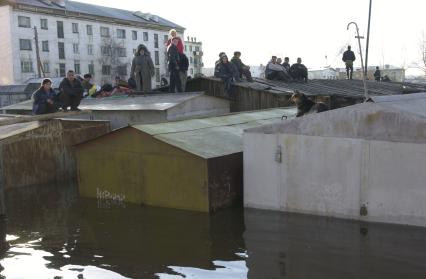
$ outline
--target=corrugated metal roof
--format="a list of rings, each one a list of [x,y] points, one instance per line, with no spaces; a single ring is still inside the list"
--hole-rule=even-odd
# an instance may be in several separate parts
[[[196,155],[207,159],[237,153],[242,151],[242,137],[244,129],[251,128],[266,124],[269,124],[282,121],[281,118],[284,115],[290,118],[294,117],[296,113],[296,108],[281,108],[259,111],[233,114],[216,117],[203,118],[157,124],[139,125],[133,125],[132,127],[151,135],[155,138]]]
[[[140,17],[134,15],[134,11],[125,10],[96,5],[67,0],[66,3],[65,8],[55,4],[56,3],[49,4],[43,1],[35,0],[9,0],[9,2],[33,6],[37,7],[64,10],[78,13],[91,15],[111,18],[142,23],[155,24],[165,26],[172,28],[184,29],[183,27],[176,24],[163,18],[157,16],[158,22],[152,20],[147,20]]]
[[[183,103],[191,99],[204,95],[204,93],[172,93],[170,94],[148,94],[145,96],[137,96],[133,97],[123,96],[100,98],[86,98],[82,100],[79,107],[80,109],[96,111],[115,111],[152,110],[159,110],[161,111],[166,110]],[[32,101],[31,100],[4,107],[1,109],[10,111],[19,110],[32,110]]]

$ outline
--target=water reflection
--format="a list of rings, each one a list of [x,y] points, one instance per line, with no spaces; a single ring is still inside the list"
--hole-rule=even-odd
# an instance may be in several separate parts
[[[286,214],[246,209],[234,209],[222,211],[212,215],[187,211],[142,207],[135,205],[99,202],[95,200],[76,198],[75,187],[46,186],[34,188],[26,188],[7,193],[6,198],[8,217],[7,238],[11,247],[0,263],[4,268],[0,275],[8,278],[125,278],[304,278],[426,278],[426,230],[419,228],[361,223],[308,216]]]

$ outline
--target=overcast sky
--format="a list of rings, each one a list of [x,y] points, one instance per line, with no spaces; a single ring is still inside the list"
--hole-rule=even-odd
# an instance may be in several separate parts
[[[158,15],[186,28],[185,35],[194,37],[203,42],[205,67],[213,67],[219,52],[224,51],[231,57],[235,50],[241,51],[243,62],[252,65],[265,64],[273,54],[280,57],[289,56],[291,62],[295,62],[296,58],[301,57],[304,64],[310,68],[318,68],[328,65],[336,67],[343,67],[341,60],[341,51],[347,44],[351,44],[354,51],[358,54],[358,43],[354,37],[355,29],[353,24],[348,32],[346,28],[349,22],[354,21],[358,23],[361,35],[366,36],[369,0],[263,0],[259,1],[237,0],[219,0],[211,1],[189,0],[174,1],[160,0],[79,0],[83,2],[131,10],[138,10]],[[426,0],[373,0],[370,38],[369,65],[381,65],[388,64],[407,67],[420,59],[420,50],[419,43],[422,35],[422,31],[426,32]],[[360,65],[361,60],[357,59],[356,67]],[[366,40],[361,40],[364,48]]]

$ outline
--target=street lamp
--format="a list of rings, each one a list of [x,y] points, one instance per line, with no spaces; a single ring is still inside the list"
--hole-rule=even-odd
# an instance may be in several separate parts
[[[354,24],[356,28],[357,36],[354,37],[358,39],[359,51],[361,60],[362,74],[363,83],[364,89],[364,94],[365,102],[369,100],[370,99],[369,96],[366,81],[364,65],[362,53],[361,43],[360,39],[362,39],[365,37],[361,37],[359,34],[359,30],[358,25],[354,22],[350,22],[347,26],[347,30],[349,30],[350,25],[353,24]]]

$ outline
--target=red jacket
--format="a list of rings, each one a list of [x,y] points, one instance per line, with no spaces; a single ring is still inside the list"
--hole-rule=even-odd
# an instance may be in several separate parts
[[[182,41],[180,37],[176,37],[178,40],[177,48],[179,53],[183,54],[184,52],[184,46]],[[166,48],[167,47],[171,44],[172,38],[169,38],[166,44]]]

